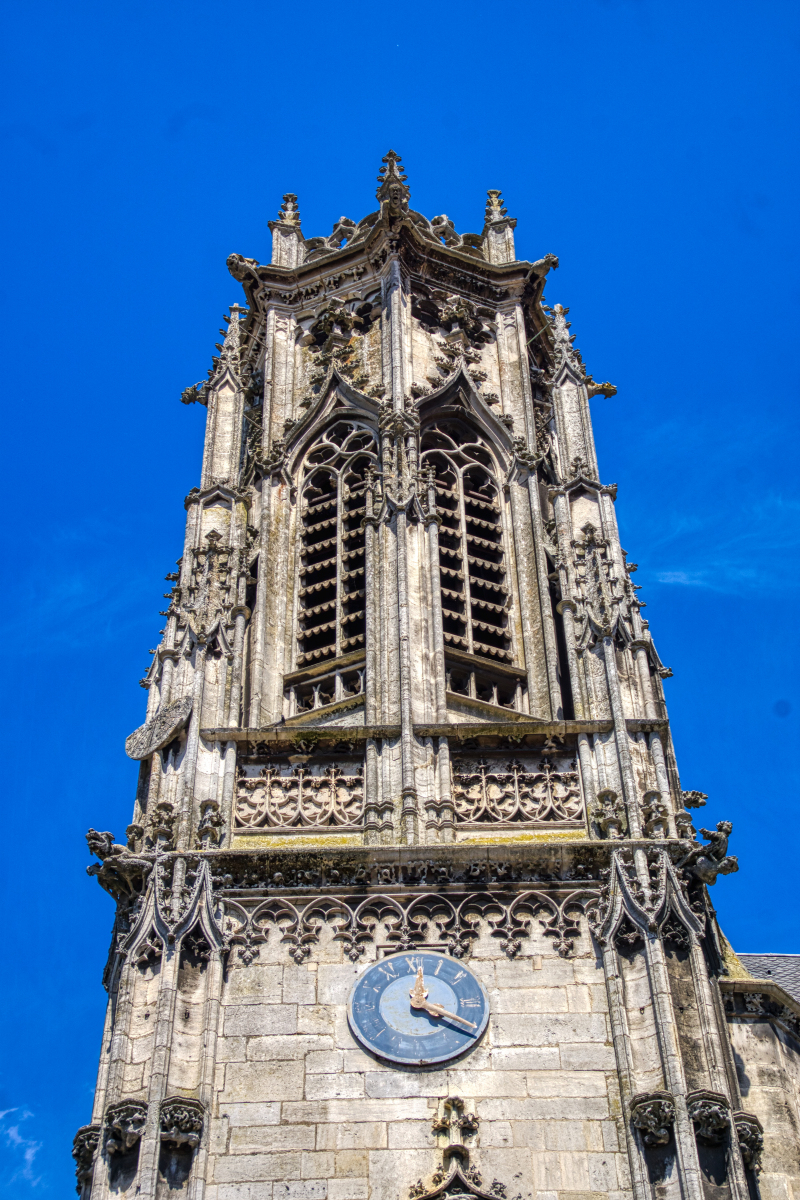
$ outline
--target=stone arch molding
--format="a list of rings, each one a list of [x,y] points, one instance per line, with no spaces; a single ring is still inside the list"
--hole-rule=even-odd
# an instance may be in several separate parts
[[[202,934],[211,952],[226,954],[228,946],[219,918],[221,909],[214,895],[208,863],[204,860],[197,862],[192,883],[177,883],[174,860],[156,862],[136,920],[130,931],[118,940],[119,963],[125,960],[142,963],[160,956],[165,948],[177,949],[190,934]]]
[[[633,943],[635,934],[644,940],[653,935],[663,935],[666,925],[674,917],[690,944],[697,943],[705,931],[705,920],[690,907],[672,863],[666,853],[656,850],[648,852],[650,885],[647,889],[638,882],[630,853],[620,850],[612,853],[608,882],[601,895],[600,903],[590,915],[593,933],[602,947],[623,942]],[[627,922],[634,928],[626,933]]]
[[[631,875],[630,851],[614,851],[606,887],[545,886],[492,894],[484,891],[435,891],[426,886],[426,864],[420,864],[421,888],[402,894],[321,895],[310,890],[308,896],[272,894],[247,900],[223,894],[235,883],[211,876],[211,863],[164,856],[154,867],[132,928],[118,938],[116,972],[124,960],[142,963],[178,948],[189,935],[202,935],[212,954],[233,955],[232,964],[247,966],[259,957],[259,949],[275,930],[297,963],[307,960],[326,925],[352,962],[360,959],[369,944],[378,944],[385,953],[412,951],[428,945],[456,957],[469,957],[483,922],[509,959],[517,956],[534,933],[535,921],[560,957],[572,957],[584,926],[601,947],[634,941],[628,928],[644,941],[653,936],[673,936],[676,922],[689,944],[697,944],[705,931],[705,920],[691,908],[667,852],[649,850],[651,886],[647,894]],[[188,864],[186,883],[177,883],[177,863]]]

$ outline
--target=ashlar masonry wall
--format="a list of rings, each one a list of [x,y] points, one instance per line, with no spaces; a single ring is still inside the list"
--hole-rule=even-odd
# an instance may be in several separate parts
[[[485,985],[492,1006],[489,1026],[477,1049],[442,1069],[413,1070],[392,1067],[362,1050],[349,1029],[346,1010],[348,992],[365,962],[351,963],[332,936],[321,938],[311,960],[297,964],[277,940],[266,943],[251,966],[233,966],[224,987],[205,1196],[211,1200],[398,1200],[420,1178],[427,1184],[441,1157],[431,1125],[439,1099],[456,1093],[481,1120],[469,1157],[488,1186],[495,1178],[505,1185],[509,1196],[535,1200],[589,1200],[589,1196],[628,1197],[630,1188],[603,972],[587,938],[573,959],[560,958],[543,939],[540,951],[511,961],[497,954],[497,943],[476,945],[469,963]]]

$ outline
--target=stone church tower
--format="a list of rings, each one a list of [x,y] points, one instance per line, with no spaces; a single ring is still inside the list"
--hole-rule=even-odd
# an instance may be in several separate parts
[[[748,1200],[799,1197],[800,1002],[781,984],[752,977],[721,936],[707,888],[738,865],[727,852],[729,823],[695,834],[691,814],[707,797],[681,789],[664,705],[661,665],[616,528],[615,487],[602,481],[591,432],[590,399],[616,391],[587,374],[563,307],[544,304],[543,289],[556,257],[520,262],[500,192],[489,191],[482,232],[458,235],[450,219],[414,212],[400,158],[389,152],[380,171],[376,210],[357,223],[342,216],[328,237],[305,237],[295,195],[287,194],[272,230],[271,264],[233,254],[227,262],[247,301],[233,307],[207,379],[181,397],[208,409],[200,486],[189,491],[184,552],[169,580],[163,637],[145,679],[147,718],[125,744],[141,771],[126,847],[92,829],[93,873],[117,904],[106,982],[109,1000],[92,1122],[77,1132],[74,1149],[81,1200],[431,1200],[458,1196],[495,1200]]]

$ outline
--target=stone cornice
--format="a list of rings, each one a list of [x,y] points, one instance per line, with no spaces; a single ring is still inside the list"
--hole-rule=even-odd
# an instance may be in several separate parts
[[[413,731],[418,737],[447,736],[459,742],[478,736],[541,735],[546,737],[584,734],[596,734],[613,732],[613,720],[575,721],[539,721],[524,717],[513,721],[502,721],[443,723],[416,723]],[[396,738],[400,733],[400,725],[350,726],[326,726],[285,722],[281,724],[264,727],[227,728],[211,727],[201,729],[200,736],[207,741],[245,741],[275,744],[290,742],[299,736],[312,734],[322,742],[355,741]],[[667,731],[669,724],[666,719],[637,718],[625,721],[629,733]],[[324,711],[334,712],[334,705]],[[359,696],[350,699],[360,701]],[[313,718],[313,710],[307,717]]]

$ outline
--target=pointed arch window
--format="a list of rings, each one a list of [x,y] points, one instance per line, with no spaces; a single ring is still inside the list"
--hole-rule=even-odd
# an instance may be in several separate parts
[[[491,661],[510,663],[514,658],[508,620],[509,591],[501,511],[501,495],[493,455],[472,426],[456,415],[434,419],[422,432],[422,462],[434,467],[437,511],[441,519],[439,534],[440,579],[445,649],[450,647]]]
[[[323,432],[309,450],[303,466],[300,490],[300,559],[298,597],[297,667],[303,667],[365,648],[364,532],[361,526],[365,510],[366,472],[376,464],[376,437],[367,425],[353,420],[340,420]]]

